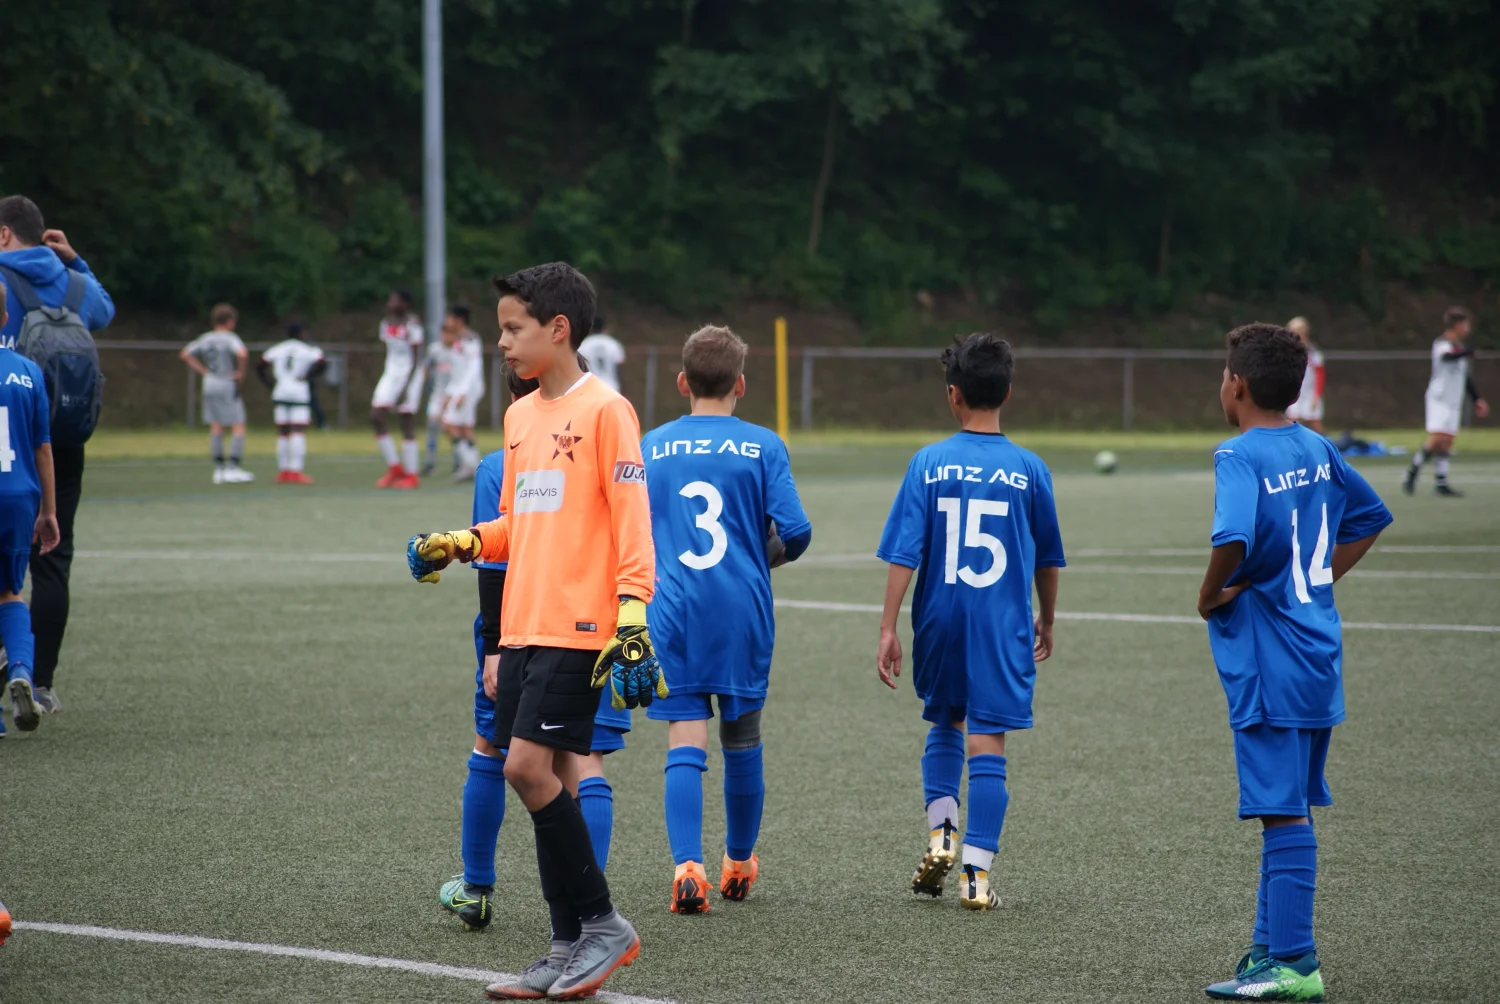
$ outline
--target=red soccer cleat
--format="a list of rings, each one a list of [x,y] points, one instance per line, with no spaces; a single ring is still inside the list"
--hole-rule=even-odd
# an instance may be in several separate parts
[[[286,473],[285,483],[304,485],[310,485],[315,483],[314,479],[300,471],[291,471]]]
[[[389,487],[398,490],[413,490],[419,488],[421,483],[420,478],[417,474],[409,474],[403,473],[401,477],[392,483]]]
[[[396,464],[389,467],[387,471],[376,481],[376,487],[381,488],[386,488],[397,487],[397,482],[407,477],[406,473],[400,465]]]
[[[283,484],[292,483],[292,472],[286,470],[278,471],[278,474],[274,483]]]

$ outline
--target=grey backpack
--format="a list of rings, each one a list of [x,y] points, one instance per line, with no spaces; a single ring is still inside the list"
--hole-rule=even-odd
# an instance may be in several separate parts
[[[65,446],[81,446],[89,439],[98,423],[104,381],[97,347],[79,312],[87,287],[84,275],[68,269],[68,283],[63,303],[57,307],[46,306],[28,281],[11,269],[0,266],[24,314],[15,345],[16,351],[36,362],[43,373],[51,410],[50,421],[52,442]]]

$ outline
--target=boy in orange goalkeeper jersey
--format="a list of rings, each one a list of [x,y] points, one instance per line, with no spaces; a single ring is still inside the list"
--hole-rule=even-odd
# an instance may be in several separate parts
[[[449,561],[509,561],[500,617],[502,653],[498,670],[495,722],[496,737],[510,735],[504,775],[533,817],[542,890],[552,921],[552,950],[513,981],[486,988],[495,999],[579,998],[593,995],[613,970],[639,956],[639,939],[633,927],[614,910],[577,801],[578,757],[589,754],[599,689],[608,681],[616,707],[633,706],[667,694],[646,628],[646,606],[653,594],[654,558],[638,421],[629,401],[577,366],[576,350],[595,316],[595,292],[586,278],[566,263],[550,263],[496,279],[501,350],[518,376],[539,380],[539,391],[514,402],[505,415],[506,451],[498,519],[465,530],[413,537],[407,556],[419,581],[434,581]]]

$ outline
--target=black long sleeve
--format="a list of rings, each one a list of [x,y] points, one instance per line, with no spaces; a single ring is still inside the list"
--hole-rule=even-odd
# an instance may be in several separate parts
[[[477,568],[479,603],[481,622],[481,636],[484,642],[484,649],[486,656],[500,653],[500,617],[505,575],[503,570],[487,568]]]

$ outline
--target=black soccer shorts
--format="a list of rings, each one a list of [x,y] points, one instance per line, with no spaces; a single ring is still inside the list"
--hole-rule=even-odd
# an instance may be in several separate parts
[[[600,692],[589,685],[598,651],[541,646],[506,647],[502,650],[498,670],[494,736],[502,744],[505,736],[529,740],[553,748],[586,755],[591,752],[595,716],[600,706]]]

